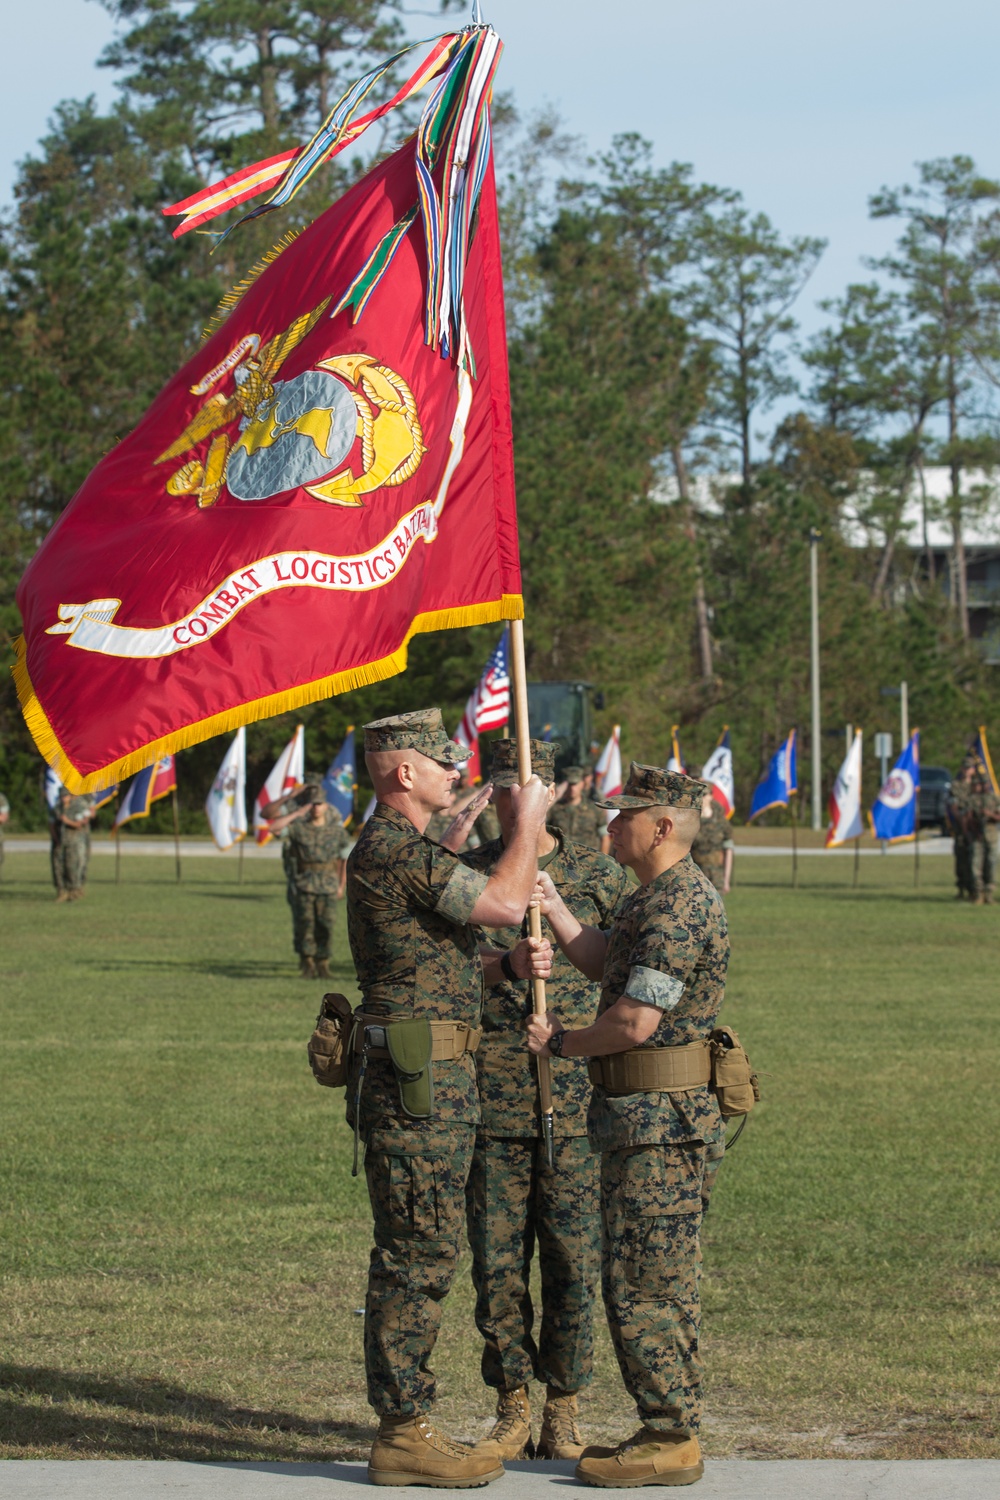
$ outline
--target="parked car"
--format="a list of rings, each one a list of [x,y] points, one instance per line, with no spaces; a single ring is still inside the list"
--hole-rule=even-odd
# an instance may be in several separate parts
[[[952,773],[944,767],[920,765],[919,820],[920,827],[939,826],[942,832],[947,832],[946,810],[952,783]]]

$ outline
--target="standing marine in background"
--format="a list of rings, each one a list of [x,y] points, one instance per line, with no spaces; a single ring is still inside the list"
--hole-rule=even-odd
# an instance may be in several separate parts
[[[734,857],[734,844],[728,824],[712,793],[708,792],[701,801],[701,824],[691,849],[691,856],[695,863],[723,895],[728,894],[730,890]]]
[[[90,822],[95,812],[89,797],[72,795],[66,788],[60,788],[58,801],[50,816],[51,866],[57,902],[76,901],[84,895],[90,849]]]
[[[337,901],[343,896],[346,883],[346,863],[352,844],[338,811],[329,804],[321,783],[309,782],[295,795],[300,805],[270,820],[270,832],[284,834],[282,854],[293,921],[293,945],[300,958],[300,975],[305,978],[330,979],[329,959],[331,955]]]
[[[948,821],[953,831],[956,878],[958,900],[967,898],[975,904],[992,904],[994,894],[998,829],[1000,825],[1000,800],[993,791],[989,777],[977,759],[970,757],[962,766],[958,779],[953,783],[948,810]]]
[[[584,795],[588,773],[581,766],[569,766],[565,772],[566,789],[561,800],[552,807],[548,821],[554,827],[562,831],[572,843],[598,851],[602,849],[606,831],[606,818],[594,802]]]
[[[540,1123],[537,1063],[524,1046],[524,1024],[532,1006],[530,985],[511,969],[509,953],[527,933],[524,922],[484,931],[486,942],[504,952],[500,982],[486,987],[480,1044],[476,1057],[481,1113],[468,1189],[468,1228],[476,1293],[476,1322],[483,1339],[483,1381],[497,1392],[497,1424],[476,1451],[493,1451],[500,1458],[578,1459],[583,1447],[577,1424],[577,1394],[592,1378],[593,1315],[600,1261],[598,1160],[586,1139],[586,1112],[592,1090],[584,1058],[557,1060],[552,1064],[552,1091],[556,1123],[554,1169],[548,1167]],[[589,925],[607,927],[631,885],[625,872],[610,859],[573,841],[552,824],[538,832],[538,860],[575,916]],[[501,836],[462,857],[468,866],[488,873],[495,868],[512,834],[512,790],[518,783],[517,741],[509,738],[492,746],[491,782]],[[585,1026],[595,1015],[599,992],[562,954],[555,955],[547,998],[569,1025]],[[531,739],[531,767],[555,798],[555,745]],[[546,1399],[537,1451],[532,1440],[528,1383],[534,1378],[546,1384]],[[536,1343],[530,1287],[531,1262],[536,1248],[541,1282],[540,1327]]]
[[[354,1051],[348,1081],[348,1119],[365,1144],[365,1171],[373,1220],[364,1332],[368,1400],[380,1419],[367,1472],[372,1483],[462,1488],[488,1483],[503,1473],[502,1461],[443,1436],[430,1421],[436,1386],[430,1364],[446,1297],[465,1238],[465,1193],[480,1111],[473,1053],[479,1043],[484,981],[500,981],[499,957],[483,962],[475,925],[506,926],[521,920],[537,871],[537,842],[547,806],[548,794],[536,776],[516,791],[512,837],[490,876],[467,867],[454,853],[424,837],[432,813],[450,809],[463,750],[447,737],[437,708],[378,720],[365,726],[365,759],[377,802],[347,862],[348,929],[362,1002],[354,1017]],[[533,939],[520,944],[511,960],[518,974],[548,973],[547,945]]]

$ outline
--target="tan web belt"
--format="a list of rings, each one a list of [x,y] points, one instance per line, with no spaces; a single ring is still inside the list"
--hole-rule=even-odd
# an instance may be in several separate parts
[[[588,1059],[588,1072],[591,1082],[611,1095],[653,1091],[681,1092],[709,1083],[711,1076],[710,1043],[706,1040],[678,1047],[664,1048],[638,1048],[619,1054]]]
[[[322,861],[314,861],[302,859],[297,859],[296,863],[303,868],[334,872],[339,862],[337,859]]]
[[[431,1020],[432,1047],[431,1062],[454,1061],[466,1053],[474,1053],[478,1048],[482,1034],[481,1030],[473,1028],[462,1022],[442,1021]],[[355,1049],[360,1050],[364,1037],[365,1028],[370,1026],[381,1027],[391,1026],[395,1020],[415,1018],[389,1017],[359,1012],[355,1012]],[[370,1046],[367,1053],[370,1059],[389,1059],[388,1049]]]

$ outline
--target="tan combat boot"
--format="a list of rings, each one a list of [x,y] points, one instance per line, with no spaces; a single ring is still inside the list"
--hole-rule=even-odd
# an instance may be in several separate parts
[[[619,1488],[651,1485],[674,1486],[693,1484],[702,1477],[704,1470],[698,1439],[644,1428],[616,1448],[587,1448],[576,1467],[576,1478],[591,1486]]]
[[[534,1454],[531,1432],[529,1396],[527,1386],[498,1392],[496,1413],[497,1420],[489,1435],[476,1444],[474,1450],[477,1454],[492,1455],[498,1462],[533,1458]]]
[[[579,1459],[583,1453],[584,1445],[577,1423],[578,1413],[577,1397],[575,1393],[554,1392],[549,1388],[543,1412],[541,1430],[535,1456],[540,1459],[553,1460]]]
[[[329,980],[332,976],[327,959],[317,959],[315,965],[315,971],[316,977]]]
[[[299,972],[301,977],[308,979],[316,977],[316,971],[314,961],[312,957],[304,956],[300,958],[300,967]]]
[[[462,1488],[482,1486],[502,1476],[504,1469],[494,1455],[484,1455],[437,1432],[426,1415],[382,1416],[368,1465],[368,1480],[374,1484],[396,1486],[418,1484],[427,1487]]]

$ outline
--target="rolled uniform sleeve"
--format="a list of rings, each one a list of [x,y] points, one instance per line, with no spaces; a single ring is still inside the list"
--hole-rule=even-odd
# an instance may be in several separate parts
[[[394,873],[409,894],[420,904],[457,926],[468,924],[474,908],[488,881],[488,875],[468,868],[455,854],[422,838],[418,844],[410,844],[405,857],[396,861]]]

